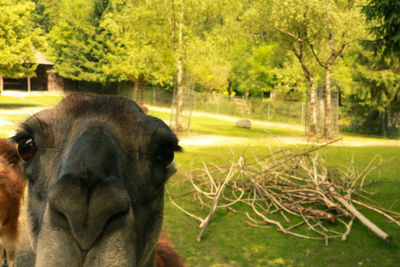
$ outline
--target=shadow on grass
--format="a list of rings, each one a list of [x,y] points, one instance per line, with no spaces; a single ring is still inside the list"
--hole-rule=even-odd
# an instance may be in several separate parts
[[[35,107],[39,107],[42,106],[38,104],[26,103],[0,103],[0,108],[3,109],[15,109],[24,108]]]

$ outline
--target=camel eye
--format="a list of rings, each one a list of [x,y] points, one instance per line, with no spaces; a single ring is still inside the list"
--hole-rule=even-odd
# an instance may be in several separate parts
[[[163,166],[165,167],[173,161],[174,157],[174,152],[172,151],[161,151],[157,154],[156,158],[159,163]]]
[[[29,139],[25,139],[18,143],[18,152],[21,157],[24,161],[28,161],[30,159],[35,155],[36,149],[34,142],[32,138],[27,138]]]

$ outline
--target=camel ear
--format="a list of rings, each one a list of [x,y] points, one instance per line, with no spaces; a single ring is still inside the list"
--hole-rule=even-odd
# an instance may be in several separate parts
[[[177,172],[178,168],[177,167],[177,163],[176,165],[175,161],[172,161],[167,167],[167,179]]]

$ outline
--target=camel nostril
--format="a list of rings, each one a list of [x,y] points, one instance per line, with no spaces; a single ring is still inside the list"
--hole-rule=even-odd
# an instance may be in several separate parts
[[[68,219],[66,215],[56,209],[52,208],[51,207],[51,211],[52,217],[51,215],[50,220],[52,224],[57,226],[62,229],[67,230],[70,228]]]
[[[106,228],[107,226],[107,231],[113,231],[118,229],[123,225],[124,225],[126,219],[129,213],[129,209],[124,210],[126,211],[122,211],[115,214],[111,216],[108,220],[105,225]]]
[[[83,250],[82,253],[82,261],[84,262],[88,253],[88,250]]]

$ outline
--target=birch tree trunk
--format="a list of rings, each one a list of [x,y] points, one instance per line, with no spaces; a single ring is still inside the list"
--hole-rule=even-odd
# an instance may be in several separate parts
[[[0,96],[2,94],[4,89],[4,84],[3,77],[4,76],[0,75]]]
[[[138,98],[138,92],[140,84],[139,85],[139,80],[135,78],[132,76],[130,76],[129,79],[133,84],[132,98],[134,100],[139,103]]]
[[[31,78],[29,77],[27,77],[27,89],[29,94],[31,94]]]
[[[311,75],[310,76],[309,82],[310,84],[310,115],[309,134],[313,136],[317,135],[317,91],[316,89],[314,77]]]
[[[176,81],[177,85],[176,100],[176,131],[178,132],[182,132],[183,130],[182,116],[183,104],[183,59],[182,61],[183,53],[183,42],[182,38],[183,32],[183,20],[184,16],[183,7],[182,7],[180,15],[180,19],[178,27],[178,35],[177,52],[176,73],[177,77]]]
[[[331,139],[333,134],[332,123],[332,109],[331,86],[331,79],[332,67],[334,63],[338,56],[342,54],[347,45],[342,39],[342,41],[339,50],[336,50],[335,46],[335,42],[332,30],[329,28],[329,33],[328,32],[329,39],[329,43],[331,51],[330,57],[323,63],[318,56],[312,44],[309,45],[314,56],[319,65],[325,69],[325,88],[324,107],[325,111],[324,116],[324,121],[323,136],[326,138]],[[329,27],[331,26],[331,21],[329,21]]]
[[[328,63],[325,70],[326,74],[326,78],[325,80],[326,84],[325,91],[325,110],[324,127],[323,136],[328,139],[332,138],[332,110],[331,89],[331,65]]]
[[[304,61],[303,54],[303,41],[299,40],[299,48],[297,49],[293,44],[292,49],[292,50],[297,58],[298,58],[299,62],[301,65],[305,78],[309,81],[310,91],[310,112],[309,123],[308,134],[312,136],[318,135],[317,134],[317,110],[316,106],[317,102],[317,92],[314,78]]]

